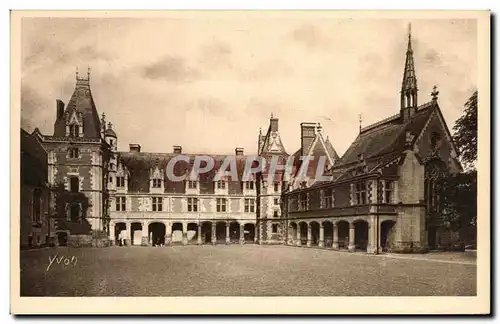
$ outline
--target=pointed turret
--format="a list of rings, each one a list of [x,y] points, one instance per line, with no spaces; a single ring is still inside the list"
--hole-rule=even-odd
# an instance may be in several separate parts
[[[89,67],[86,77],[81,77],[77,68],[76,75],[76,83],[74,91],[61,117],[57,119],[55,124],[54,135],[58,137],[73,136],[92,138],[101,138],[101,122],[91,93],[90,84],[90,69]]]
[[[409,24],[408,42],[406,54],[406,58],[404,71],[401,90],[401,114],[403,121],[405,121],[410,118],[415,111],[417,106],[417,95],[418,89],[413,56],[413,52],[411,40],[411,24]]]

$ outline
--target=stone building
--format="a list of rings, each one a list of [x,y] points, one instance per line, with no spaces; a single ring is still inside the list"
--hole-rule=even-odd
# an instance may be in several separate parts
[[[53,215],[56,225],[55,231],[61,241],[62,236],[66,237],[74,231],[78,234],[90,234],[90,232],[105,232],[107,228],[107,181],[108,166],[113,167],[110,163],[114,137],[110,136],[111,130],[111,124],[106,128],[104,116],[100,121],[90,88],[90,70],[85,77],[79,76],[77,71],[75,89],[67,105],[61,100],[56,100],[56,117],[53,135],[44,135],[36,128],[32,134],[43,146],[47,154],[47,161],[48,183],[57,197],[57,188],[74,195],[83,194],[88,202],[88,207],[86,211],[81,201],[67,201],[63,207],[64,212]],[[51,200],[51,207],[54,211],[59,210],[56,206],[56,197]]]
[[[20,144],[20,165],[21,167],[20,180],[20,242],[21,248],[35,247],[45,245],[50,242],[51,230],[51,225],[49,217],[49,208],[50,192],[48,182],[47,157],[47,153],[34,136],[21,129]]]
[[[440,173],[461,171],[461,166],[457,159],[457,151],[439,106],[435,87],[430,101],[418,106],[417,96],[418,90],[410,34],[408,38],[408,44],[400,96],[401,104],[396,114],[383,119],[378,122],[360,129],[360,133],[341,158],[335,159],[333,167],[325,167],[323,174],[332,176],[332,181],[316,181],[310,178],[318,166],[309,166],[305,172],[307,176],[291,183],[283,195],[284,205],[283,225],[286,230],[286,244],[327,247],[354,251],[359,249],[374,253],[385,250],[400,251],[421,251],[438,246],[442,235],[441,221],[435,215],[439,215],[439,200],[434,191],[434,181]],[[302,125],[302,152],[311,139],[303,134],[314,134],[314,126]],[[300,161],[295,162],[300,169]]]

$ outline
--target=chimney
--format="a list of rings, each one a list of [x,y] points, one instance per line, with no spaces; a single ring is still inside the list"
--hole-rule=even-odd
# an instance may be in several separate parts
[[[242,156],[244,152],[244,149],[242,148],[236,148],[235,151],[235,155],[238,156]]]
[[[278,123],[279,119],[277,118],[273,118],[275,117],[271,116],[270,123],[270,129],[273,133],[274,132],[278,131]]]
[[[56,102],[56,108],[57,120],[58,120],[63,117],[64,111],[64,107],[65,105],[63,101],[59,99],[57,99]]]
[[[129,148],[130,152],[135,152],[139,153],[141,150],[141,145],[137,144],[129,144]]]
[[[176,154],[181,154],[182,152],[182,147],[180,146],[174,145],[173,148],[173,153]]]
[[[315,131],[317,124],[313,123],[304,122],[300,124],[301,126],[301,154],[304,155],[306,150],[308,149],[315,137]]]

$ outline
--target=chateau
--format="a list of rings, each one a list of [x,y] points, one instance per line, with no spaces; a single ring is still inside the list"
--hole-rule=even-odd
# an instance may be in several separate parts
[[[114,244],[122,238],[125,245],[216,244],[246,243],[302,245],[354,250],[360,249],[372,253],[384,250],[418,251],[438,246],[441,238],[440,223],[433,215],[438,214],[439,204],[433,192],[433,180],[438,172],[459,172],[461,168],[449,131],[439,107],[435,89],[429,102],[419,105],[417,98],[418,91],[410,34],[401,90],[401,105],[394,115],[362,129],[347,151],[340,157],[318,123],[304,123],[300,125],[301,147],[291,155],[286,152],[280,135],[278,118],[271,116],[266,133],[258,133],[256,144],[257,155],[267,161],[277,159],[282,166],[291,161],[293,172],[289,180],[283,170],[271,176],[264,170],[246,181],[224,178],[214,181],[214,174],[221,166],[226,155],[210,155],[215,162],[215,169],[193,180],[173,181],[166,176],[168,162],[183,154],[193,160],[200,154],[183,152],[182,146],[175,146],[167,153],[142,152],[140,144],[130,144],[128,153],[117,151],[119,137],[103,113],[100,117],[92,96],[89,71],[85,77],[76,76],[75,90],[66,106],[61,100],[56,100],[56,116],[53,135],[44,135],[36,128],[32,135],[43,147],[47,155],[47,183],[53,188],[59,186],[67,192],[84,194],[89,204],[67,202],[63,214],[52,215],[57,220],[50,236],[61,238],[73,235],[70,224],[87,222],[93,232],[105,233]],[[239,173],[247,158],[243,148],[235,148],[234,156]],[[186,174],[193,168],[192,163],[180,161],[173,167],[176,175]],[[331,177],[333,181],[320,181],[315,177],[319,168],[320,173]],[[311,157],[311,163],[304,163],[303,157]],[[54,198],[50,210],[57,209]],[[321,156],[325,164],[319,163]]]

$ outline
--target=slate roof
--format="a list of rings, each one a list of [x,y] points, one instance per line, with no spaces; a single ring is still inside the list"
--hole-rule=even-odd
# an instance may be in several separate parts
[[[129,190],[132,192],[149,192],[150,185],[149,183],[151,170],[157,168],[164,174],[165,188],[165,192],[176,193],[185,193],[185,183],[172,181],[167,177],[166,170],[168,164],[170,160],[179,154],[171,153],[126,152],[118,152],[119,163],[126,168],[129,173]],[[200,173],[200,189],[202,193],[213,193],[214,189],[213,185],[215,176],[221,167],[225,158],[230,155],[187,154],[186,154],[181,155],[189,157],[190,162],[179,160],[175,163],[173,171],[174,175],[179,176],[190,173],[195,157],[203,155],[208,156],[214,159],[214,167],[211,171],[204,173]],[[238,176],[238,181],[230,181],[235,180],[227,177],[229,194],[237,194],[242,192],[242,181],[245,166],[248,156],[243,155],[238,156],[234,156],[236,163],[236,172]],[[231,165],[226,170],[231,171]],[[258,165],[255,162],[254,166]]]
[[[77,78],[77,79],[74,91],[65,109],[63,116],[56,120],[54,127],[54,136],[60,137],[64,137],[66,132],[65,128],[66,124],[66,118],[75,110],[78,112],[82,113],[83,119],[83,132],[85,137],[90,138],[100,138],[100,122],[98,114],[92,95],[90,87],[90,82],[89,78]]]
[[[46,186],[46,182],[48,181],[48,176],[47,153],[43,147],[33,135],[21,129],[20,144],[20,148],[21,170],[20,174],[21,178],[21,183],[24,184],[34,186]]]

